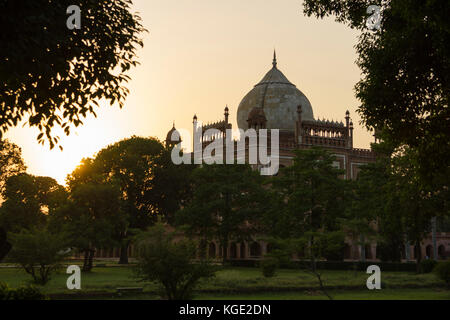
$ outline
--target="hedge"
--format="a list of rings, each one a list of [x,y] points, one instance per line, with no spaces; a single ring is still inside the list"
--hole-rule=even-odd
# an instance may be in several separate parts
[[[366,271],[369,265],[378,265],[382,271],[393,271],[412,272],[416,272],[417,268],[417,264],[414,262],[403,263],[393,262],[373,262],[365,261],[367,262],[336,261],[318,261],[317,264],[318,269],[325,270],[355,270]],[[226,265],[237,267],[259,267],[260,260],[229,260]],[[305,268],[305,264],[310,263],[307,261],[292,261],[287,264],[281,264],[280,268],[294,269],[298,269]]]

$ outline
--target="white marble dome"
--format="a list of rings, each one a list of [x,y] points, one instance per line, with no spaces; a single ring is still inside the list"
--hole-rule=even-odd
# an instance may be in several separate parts
[[[289,81],[277,67],[276,55],[274,54],[273,67],[264,77],[243,99],[239,105],[237,113],[237,119],[238,127],[242,129],[248,129],[248,124],[247,122],[250,111],[255,107],[263,108],[267,120],[266,127],[268,129],[295,130],[295,124],[297,120],[297,108],[300,104],[302,108],[302,120],[314,120],[313,111],[310,103],[306,96]]]

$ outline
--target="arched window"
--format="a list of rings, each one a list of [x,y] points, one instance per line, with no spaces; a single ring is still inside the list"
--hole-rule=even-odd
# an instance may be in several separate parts
[[[230,258],[235,259],[237,258],[237,244],[235,243],[231,243],[230,248]]]
[[[372,259],[372,257],[371,246],[367,244],[365,246],[365,258],[368,259]]]
[[[406,249],[404,244],[402,244],[400,248],[401,252],[400,253],[401,259],[406,259]]]
[[[413,250],[413,252],[411,258],[413,259],[417,259],[420,254],[421,256],[421,248],[416,245],[414,245]]]
[[[250,256],[253,257],[260,257],[261,255],[261,247],[259,243],[257,242],[253,242],[250,247]]]
[[[426,248],[426,256],[431,259],[433,258],[433,249],[432,245],[427,245]]]
[[[344,248],[344,259],[351,259],[351,246],[349,244],[345,243]]]
[[[446,259],[446,253],[445,246],[443,245],[439,245],[438,248],[438,255],[440,259]]]
[[[236,245],[240,252],[240,257],[241,259],[245,259],[247,256],[247,252],[246,252],[244,243],[237,243]]]
[[[211,242],[210,244],[209,242],[209,247],[208,254],[209,258],[215,258],[216,256],[216,247],[215,243]]]

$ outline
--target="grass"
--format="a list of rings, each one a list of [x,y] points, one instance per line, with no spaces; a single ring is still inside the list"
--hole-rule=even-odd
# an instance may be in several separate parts
[[[441,289],[386,289],[369,291],[370,290],[363,290],[347,291],[339,290],[330,290],[329,292],[334,300],[450,300],[450,291]],[[224,295],[225,294],[211,295],[197,295],[195,299],[204,300],[327,300],[329,299],[319,292],[315,291],[306,291],[304,292],[276,292],[248,294]]]
[[[225,268],[217,272],[216,277],[206,282],[201,282],[197,289],[197,296],[201,299],[255,299],[259,300],[270,299],[320,299],[325,298],[317,291],[318,287],[317,280],[311,275],[303,271],[284,269],[279,270],[274,278],[264,278],[258,268]],[[325,285],[336,299],[450,299],[449,291],[442,289],[442,283],[432,274],[419,274],[403,272],[382,272],[382,290],[369,291],[366,287],[366,281],[369,275],[364,272],[357,272],[353,271],[324,271],[324,277]],[[91,273],[83,273],[81,279],[82,291],[71,291],[66,288],[66,283],[68,276],[63,270],[54,275],[49,283],[42,289],[44,293],[56,298],[117,298],[115,294],[117,287],[144,287],[144,294],[122,297],[137,299],[153,299],[157,298],[158,287],[154,284],[144,284],[133,277],[132,267],[126,266],[118,266],[113,267],[95,267]],[[0,268],[0,281],[6,282],[13,288],[27,283],[32,278],[19,268]]]

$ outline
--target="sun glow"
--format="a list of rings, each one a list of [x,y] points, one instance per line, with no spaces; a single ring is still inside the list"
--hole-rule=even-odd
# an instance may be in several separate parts
[[[116,113],[124,112],[117,107],[112,107],[102,103],[100,108],[97,113],[97,118],[90,116],[84,120],[84,124],[77,128],[72,128],[71,133],[68,137],[60,130],[55,130],[54,134],[60,137],[60,144],[63,148],[62,152],[57,146],[53,150],[49,150],[48,144],[43,146],[37,143],[22,143],[21,139],[29,141],[36,137],[38,133],[36,129],[31,129],[26,126],[19,129],[28,131],[27,135],[15,136],[16,129],[11,130],[7,136],[20,145],[24,146],[22,150],[25,159],[33,159],[33,161],[26,161],[28,172],[36,175],[49,176],[55,178],[60,184],[65,185],[66,178],[80,163],[83,158],[92,157],[103,148],[127,136],[118,129],[120,116]],[[34,154],[39,154],[39,157],[33,157]]]

